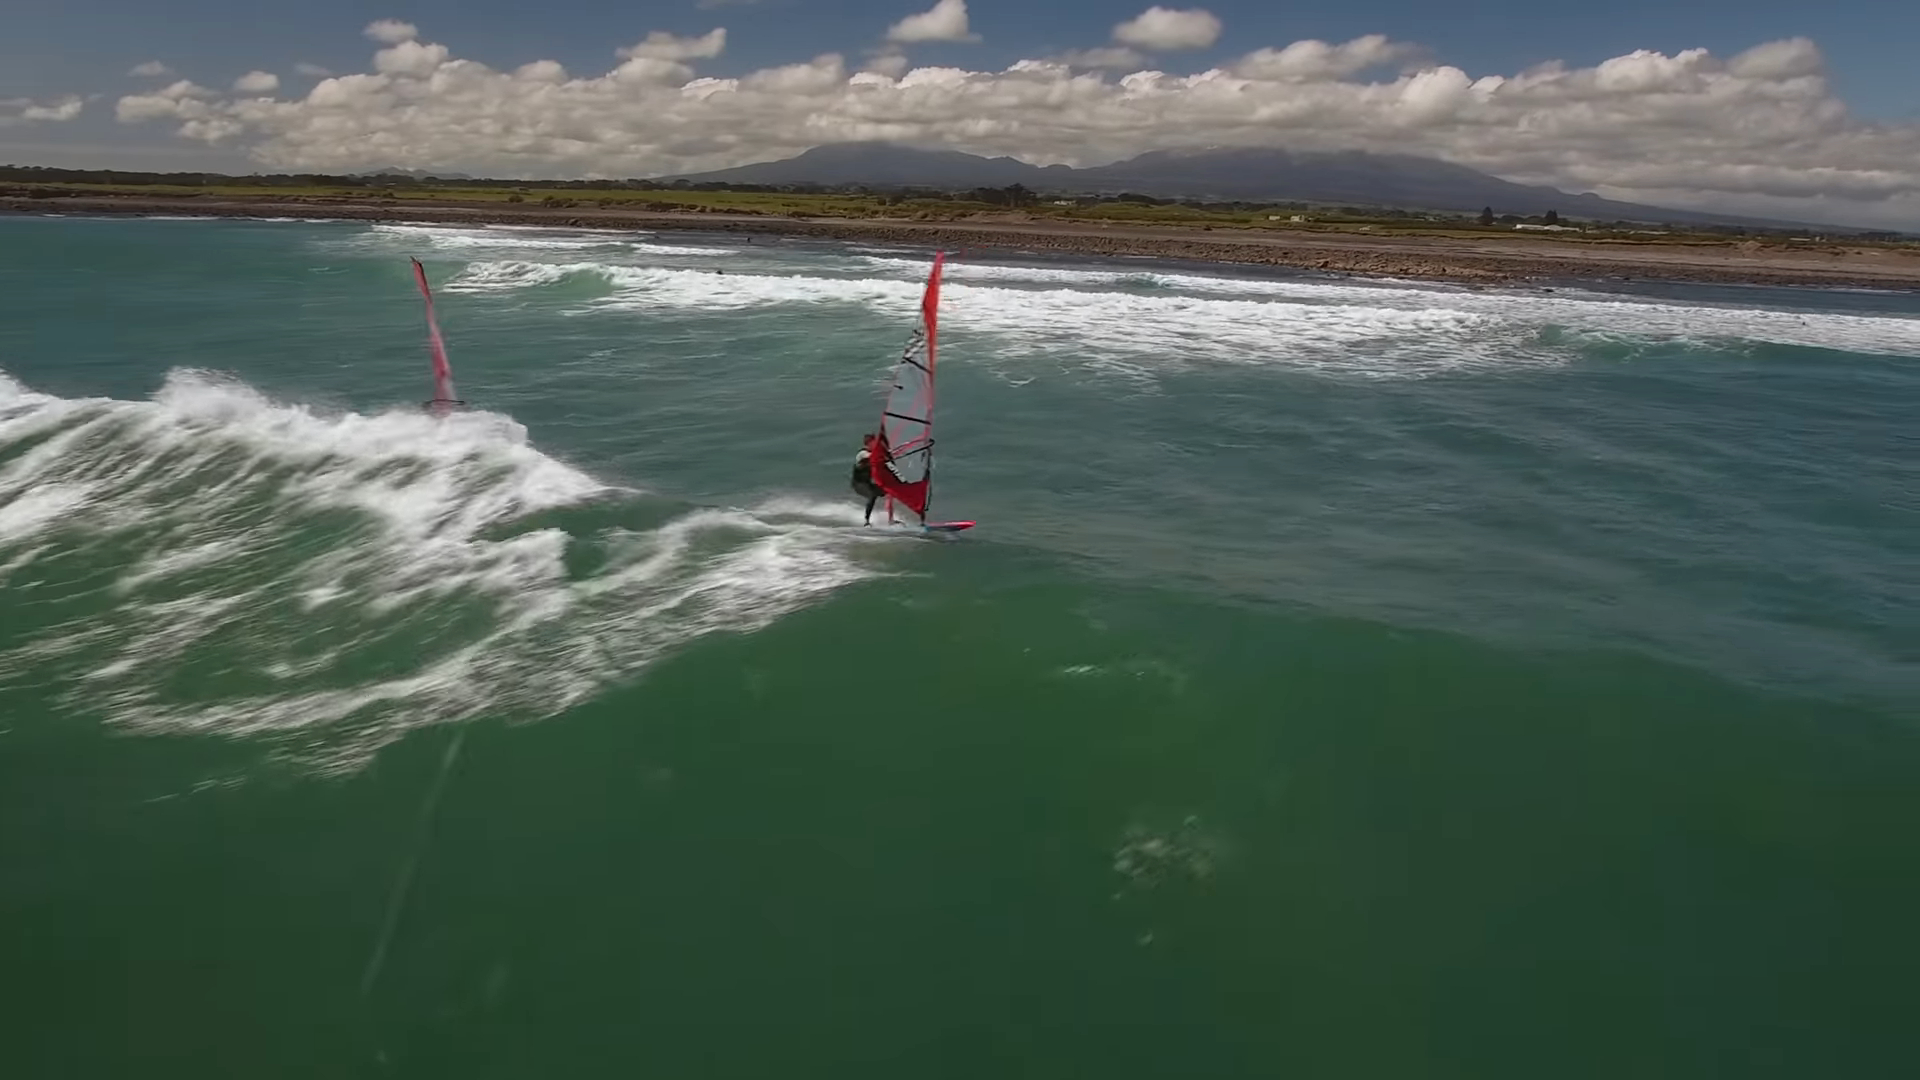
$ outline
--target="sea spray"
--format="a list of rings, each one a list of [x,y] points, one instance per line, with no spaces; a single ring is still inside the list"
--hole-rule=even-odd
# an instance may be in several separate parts
[[[65,402],[6,383],[0,411],[0,557],[8,591],[33,606],[0,656],[0,679],[69,679],[68,702],[135,731],[300,735],[325,765],[348,767],[410,727],[479,715],[533,718],[549,715],[700,634],[750,629],[872,572],[853,559],[838,518],[716,509],[681,512],[656,527],[573,536],[560,527],[499,531],[525,516],[598,501],[648,498],[611,487],[531,447],[507,418],[476,411],[437,421],[408,410],[330,415],[273,401],[240,382],[199,372],[174,371],[152,402]],[[575,580],[563,562],[571,544],[603,545],[609,557],[595,574]],[[196,689],[191,673],[215,664],[228,672],[218,693]]]

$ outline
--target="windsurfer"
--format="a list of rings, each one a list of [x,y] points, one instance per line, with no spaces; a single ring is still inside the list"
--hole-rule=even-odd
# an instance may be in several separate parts
[[[850,484],[857,494],[866,499],[865,510],[865,523],[870,524],[872,511],[884,493],[875,480],[874,450],[879,448],[884,462],[886,453],[884,432],[877,436],[870,433],[864,437],[862,447],[856,454]]]

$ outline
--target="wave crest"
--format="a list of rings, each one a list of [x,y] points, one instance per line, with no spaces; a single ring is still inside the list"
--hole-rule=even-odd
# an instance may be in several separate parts
[[[58,680],[67,705],[137,731],[280,736],[304,762],[349,769],[410,728],[482,715],[526,719],[552,715],[706,633],[750,631],[872,572],[852,558],[854,540],[830,507],[795,515],[793,506],[681,512],[654,526],[611,525],[575,534],[560,518],[590,502],[641,505],[645,493],[606,484],[533,448],[510,418],[476,411],[438,421],[414,410],[324,415],[207,372],[173,371],[152,401],[66,400],[35,393],[0,374],[0,585],[17,598],[18,621],[0,636],[0,682]],[[598,570],[573,574],[566,559],[576,545],[596,549]]]

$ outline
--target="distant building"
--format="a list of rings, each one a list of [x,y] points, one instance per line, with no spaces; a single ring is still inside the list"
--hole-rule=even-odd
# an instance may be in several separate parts
[[[1535,224],[1522,222],[1513,226],[1515,230],[1526,231],[1545,231],[1550,232],[1581,231],[1578,227],[1554,224]]]

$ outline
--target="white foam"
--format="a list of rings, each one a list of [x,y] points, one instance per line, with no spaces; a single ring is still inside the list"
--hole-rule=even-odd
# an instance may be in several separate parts
[[[35,417],[47,410],[62,403],[61,399],[31,390],[0,370],[0,423],[8,422],[17,417]]]
[[[640,242],[630,242],[627,246],[638,253],[680,257],[726,257],[740,254],[734,249]]]
[[[1043,353],[1126,373],[1204,361],[1297,365],[1377,376],[1420,375],[1468,367],[1567,363],[1577,352],[1540,337],[1551,326],[1579,335],[1655,340],[1744,341],[1809,346],[1895,356],[1920,356],[1920,318],[1876,314],[1804,313],[1680,304],[1571,292],[1478,291],[1447,287],[1226,278],[959,264],[943,296],[943,322],[949,334],[994,334],[994,351],[1013,356]],[[613,292],[588,308],[722,312],[785,304],[852,304],[878,308],[893,318],[910,318],[925,266],[901,259],[899,276],[843,277],[767,271],[717,274],[689,268],[588,261],[556,262],[504,260],[474,262],[448,287],[466,291],[507,291],[588,276],[603,280]]]
[[[176,576],[235,557],[245,545],[245,538],[229,537],[211,540],[177,549],[152,552],[143,558],[116,582],[116,590],[123,592],[131,591],[151,582]]]
[[[47,544],[23,547],[13,555],[0,563],[0,587],[11,587],[9,580],[14,573],[34,561],[47,549]]]
[[[487,227],[471,228],[394,224],[376,224],[369,227],[368,235],[377,240],[400,241],[413,246],[426,245],[436,249],[453,251],[500,249],[537,250],[585,250],[622,244],[624,238],[614,235],[557,235],[544,231],[498,229]]]
[[[70,685],[73,700],[121,725],[152,732],[297,733],[317,765],[350,768],[410,727],[485,715],[526,718],[552,715],[703,634],[751,630],[874,571],[851,558],[856,531],[839,526],[845,508],[798,502],[688,513],[651,530],[581,538],[555,525],[497,537],[490,533],[527,515],[613,494],[616,490],[532,448],[507,419],[473,412],[437,420],[413,410],[332,416],[273,401],[244,384],[198,372],[175,371],[151,402],[71,402],[32,393],[0,374],[0,451],[29,430],[39,441],[1,471],[0,568],[12,589],[51,580],[63,561],[34,557],[42,551],[97,547],[123,561],[110,611],[82,612],[0,660],[0,677],[31,669]],[[161,693],[181,659],[204,645],[258,678],[214,700],[185,705]],[[563,561],[572,543],[605,542],[605,569],[575,581]]]
[[[446,293],[473,292],[502,292],[554,284],[576,275],[599,272],[601,264],[585,263],[548,263],[529,261],[488,261],[469,264],[459,273],[439,286],[440,291]]]
[[[949,280],[1024,283],[1095,287],[1140,283],[1154,284],[1155,275],[1079,269],[1061,267],[979,263],[949,259],[943,268],[943,276]],[[888,254],[865,257],[860,262],[875,269],[924,278],[931,264],[927,258],[907,258]]]
[[[1339,296],[1354,297],[1380,293],[1383,279],[1374,279],[1368,284],[1352,285],[1306,279],[1285,279],[1134,270],[1118,271],[1005,263],[981,263],[949,259],[942,275],[951,280],[1057,285],[1082,288],[1176,289],[1204,293],[1328,300]],[[864,264],[885,271],[917,277],[925,276],[929,263],[926,259],[872,257],[861,260]]]
[[[15,540],[33,535],[53,522],[66,516],[88,499],[93,486],[83,483],[42,483],[20,490],[0,477],[0,490],[6,490],[10,497],[4,505],[0,505],[0,540]]]
[[[469,227],[378,223],[369,227],[362,238],[384,246],[427,247],[452,254],[466,253],[483,256],[490,252],[554,253],[621,250],[641,255],[699,259],[734,256],[736,249],[659,242],[644,232],[615,232],[544,227],[492,225]]]
[[[1414,373],[1480,362],[1510,362],[1514,349],[1490,350],[1492,339],[1510,347],[1523,330],[1494,316],[1444,309],[1297,303],[1064,289],[1024,290],[953,284],[943,292],[943,324],[952,332],[995,335],[994,350],[1004,356],[1044,355],[1130,376],[1193,361],[1286,363],[1381,373]],[[506,261],[471,264],[449,289],[503,291],[590,275],[606,282],[613,292],[593,302],[593,309],[721,312],[784,304],[857,304],[876,308],[903,322],[911,318],[922,284],[910,279],[825,277],[799,274],[708,273],[678,268],[620,266],[594,262],[556,263]]]
[[[1659,336],[1762,341],[1911,356],[1920,350],[1920,317],[1880,314],[1815,313],[1672,303],[1567,288],[1551,293],[1506,289],[1470,290],[1455,286],[1385,279],[1350,282],[1231,277],[1184,273],[1125,273],[1067,268],[949,262],[944,275],[960,280],[1059,285],[1085,289],[1148,287],[1197,293],[1416,310],[1440,309],[1497,316],[1538,324],[1557,324],[1584,331],[1610,331],[1638,337]],[[924,275],[925,261],[875,258],[867,262],[903,273]]]
[[[545,235],[606,237],[612,235],[623,237],[646,236],[655,235],[651,230],[637,228],[620,230],[616,233],[610,230],[580,226],[488,223],[476,226],[458,226],[453,228],[471,229],[477,228],[500,233],[521,233]]]

